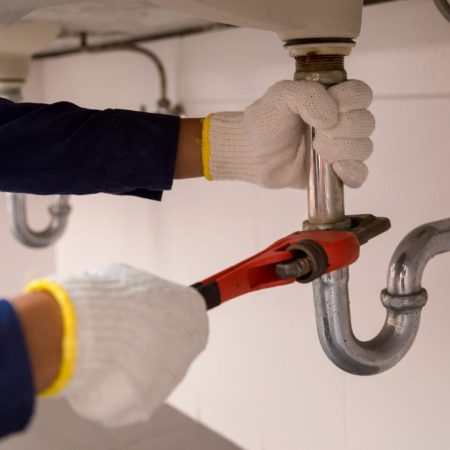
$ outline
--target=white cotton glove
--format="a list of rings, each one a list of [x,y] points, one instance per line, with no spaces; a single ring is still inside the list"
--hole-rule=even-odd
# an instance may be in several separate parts
[[[126,425],[141,421],[146,421],[183,378],[195,357],[205,348],[208,335],[208,321],[205,304],[201,295],[193,288],[181,286],[128,266],[116,264],[72,276],[54,276],[49,279],[61,285],[69,296],[75,308],[77,323],[77,355],[74,375],[62,395],[66,397],[73,408],[82,416],[111,427]]]
[[[285,187],[304,188],[307,182],[305,123],[314,127],[317,132],[313,147],[328,163],[332,164],[335,171],[345,184],[351,187],[359,187],[367,178],[368,170],[364,162],[372,153],[372,143],[369,137],[373,131],[375,122],[371,113],[366,109],[371,102],[372,93],[369,87],[361,81],[351,80],[334,86],[327,90],[317,82],[305,81],[281,81],[272,86],[265,95],[241,112],[221,112],[210,115],[205,121],[203,131],[203,159],[205,175],[208,179],[221,180],[237,180],[248,181],[269,188],[281,188]]]

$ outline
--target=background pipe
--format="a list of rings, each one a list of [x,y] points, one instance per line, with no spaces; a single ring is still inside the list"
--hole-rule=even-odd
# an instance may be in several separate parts
[[[157,102],[157,113],[175,115],[181,115],[183,112],[183,108],[179,105],[172,106],[170,101],[167,96],[167,75],[163,64],[160,58],[153,52],[147,48],[141,47],[134,43],[120,43],[88,44],[88,43],[86,34],[81,34],[81,45],[80,49],[85,52],[92,53],[99,53],[117,51],[129,51],[141,54],[151,61],[156,68],[159,79],[159,98]]]
[[[157,113],[176,115],[181,115],[185,112],[181,105],[172,105],[167,96],[167,78],[166,71],[162,62],[158,55],[148,49],[138,45],[140,43],[173,37],[183,36],[203,32],[222,29],[235,28],[231,26],[219,24],[213,24],[211,25],[191,28],[183,30],[179,30],[178,34],[174,33],[167,33],[144,36],[125,40],[91,44],[87,41],[89,37],[87,33],[80,33],[80,45],[74,48],[45,52],[40,53],[33,56],[35,60],[50,58],[56,58],[74,55],[82,53],[99,53],[117,51],[131,51],[143,55],[153,63],[157,71],[159,79],[159,98],[157,102]]]
[[[53,196],[51,205],[49,211],[51,217],[49,225],[43,231],[36,231],[31,228],[28,223],[26,207],[26,196],[23,194],[10,193],[6,194],[7,198],[8,221],[12,232],[17,239],[22,243],[27,246],[35,248],[40,248],[48,246],[56,242],[66,229],[69,214],[71,209],[68,203],[68,196],[60,195]]]
[[[430,259],[436,255],[450,251],[450,218],[420,226],[407,235],[398,246],[392,257],[388,272],[387,288],[381,292],[381,300],[386,309],[386,320],[380,333],[371,341],[360,341],[353,334],[350,315],[348,285],[348,269],[330,273],[313,282],[317,324],[319,337],[322,347],[329,358],[340,368],[350,373],[360,375],[370,375],[386,371],[400,361],[412,346],[418,331],[421,311],[427,300],[427,294],[421,284],[423,272]]]

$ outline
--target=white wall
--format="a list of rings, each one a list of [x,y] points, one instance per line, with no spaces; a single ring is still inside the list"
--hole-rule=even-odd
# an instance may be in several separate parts
[[[450,339],[448,292],[450,255],[443,255],[430,264],[423,281],[430,295],[417,341],[405,360],[392,370],[376,377],[360,378],[342,373],[324,357],[316,336],[311,287],[296,285],[249,295],[211,312],[211,337],[208,347],[169,402],[249,450],[275,449],[280,450],[402,450],[445,449],[449,447],[450,393],[448,343]],[[366,80],[373,87],[375,99],[372,109],[376,117],[375,152],[369,161],[371,177],[361,190],[345,192],[348,213],[369,212],[390,217],[394,226],[390,232],[363,248],[361,260],[351,269],[352,310],[356,335],[364,339],[372,338],[382,324],[384,313],[379,301],[389,258],[401,238],[416,225],[450,215],[450,146],[450,28],[430,1],[413,0],[365,8],[362,34],[353,55],[348,60],[349,76]],[[305,192],[266,190],[242,183],[209,183],[203,180],[176,182],[173,191],[165,194],[162,205],[134,199],[101,196],[74,199],[74,216],[68,233],[57,247],[58,270],[75,270],[101,262],[116,260],[134,264],[181,283],[192,283],[260,250],[276,239],[297,229],[307,212]],[[201,116],[212,111],[245,107],[275,81],[292,76],[293,66],[275,35],[259,31],[235,30],[157,43],[149,46],[162,57],[169,70],[170,96],[183,102],[190,116]],[[152,106],[156,98],[156,79],[147,62],[134,55],[83,56],[49,61],[35,66],[43,82],[43,94],[46,101],[71,100],[84,106],[137,108],[143,103]],[[118,433],[106,440],[107,430],[77,424],[70,445],[76,448],[77,434],[88,433],[94,449],[110,448]],[[124,431],[119,448],[147,449],[145,425],[139,430],[140,442],[132,445],[133,435]],[[55,420],[57,408],[48,403],[39,420]],[[37,425],[29,436],[40,434]]]

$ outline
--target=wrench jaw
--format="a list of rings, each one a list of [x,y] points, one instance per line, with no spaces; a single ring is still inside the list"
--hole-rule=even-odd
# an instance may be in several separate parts
[[[276,268],[276,272],[280,279],[285,279],[295,278],[299,283],[308,283],[318,278],[328,272],[329,262],[327,253],[321,245],[316,240],[303,240],[288,247],[287,250],[291,252],[294,257],[289,261],[277,264]],[[347,232],[354,234],[360,245],[366,244],[369,240],[381,234],[390,228],[390,220],[384,217],[376,217],[370,214],[346,216],[345,221],[348,225]],[[325,230],[321,231],[316,229],[313,233],[320,233],[315,236],[320,236]]]
[[[361,215],[356,215],[346,216],[350,219],[351,227],[349,231],[355,234],[359,242],[361,246],[366,243],[370,240],[376,237],[390,229],[391,223],[389,219],[385,217],[377,217],[370,214],[363,214]]]
[[[277,276],[281,279],[289,279],[294,278],[301,283],[308,283],[326,273],[329,263],[327,254],[322,246],[314,240],[307,239],[299,242],[288,247],[287,251],[291,252],[293,256],[293,260],[283,263],[277,264],[276,269]]]

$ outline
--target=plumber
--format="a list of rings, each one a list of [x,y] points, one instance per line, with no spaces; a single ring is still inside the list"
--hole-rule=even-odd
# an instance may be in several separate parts
[[[250,182],[265,188],[305,188],[307,181],[305,162],[305,123],[317,129],[314,147],[348,187],[360,187],[369,173],[364,162],[372,152],[371,134],[374,128],[374,118],[367,109],[372,99],[370,88],[360,81],[350,80],[326,89],[317,83],[305,81],[281,81],[272,86],[262,97],[241,112],[218,112],[201,119],[189,119],[123,110],[90,110],[65,102],[48,105],[13,102],[0,98],[0,191],[38,194],[85,194],[104,193],[133,196],[160,201],[163,191],[171,189],[174,179],[204,177],[209,180],[233,180]],[[26,429],[32,416],[36,396],[63,396],[81,416],[108,426],[120,426],[147,420],[185,375],[191,363],[207,344],[208,321],[203,298],[193,288],[181,286],[125,265],[113,264],[73,275],[58,274],[30,283],[21,295],[0,301],[0,437]],[[31,2],[24,0],[1,1],[0,6],[0,23],[10,23],[32,9]]]

